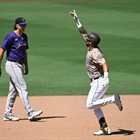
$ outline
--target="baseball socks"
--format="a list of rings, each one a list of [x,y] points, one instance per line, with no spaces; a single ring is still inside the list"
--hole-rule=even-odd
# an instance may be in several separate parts
[[[108,126],[104,117],[103,117],[99,120],[100,128],[101,130],[97,132],[94,132],[94,135],[107,135],[111,134],[110,128]]]

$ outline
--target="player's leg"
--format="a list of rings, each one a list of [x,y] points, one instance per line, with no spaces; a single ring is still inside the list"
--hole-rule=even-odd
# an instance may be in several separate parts
[[[95,115],[99,122],[100,128],[102,131],[102,128],[108,127],[107,123],[105,119],[104,114],[101,108],[96,108],[98,109],[94,109],[93,111]]]
[[[31,106],[28,98],[28,92],[26,83],[24,79],[23,70],[23,66],[20,64],[13,62],[8,62],[6,62],[11,64],[9,66],[7,63],[6,70],[7,72],[11,78],[12,81],[16,89],[17,90],[22,101],[25,109],[27,113],[28,117],[29,120],[39,115],[43,112],[42,110],[38,111],[34,111]]]
[[[109,97],[103,98],[104,95],[109,87],[109,86],[108,84],[105,88],[103,85],[103,79],[104,81],[103,77],[100,77],[99,79],[92,82],[91,85],[91,89],[90,89],[87,101],[87,107],[90,109],[95,109],[100,108],[106,105],[114,103],[115,104],[116,104],[119,110],[122,111],[123,108],[122,105],[119,94],[116,94]]]
[[[109,128],[104,116],[104,115],[101,108],[96,108],[98,109],[93,109],[93,111],[95,115],[99,122],[100,128],[100,130],[96,132],[94,132],[94,135],[105,135],[103,134],[107,135],[111,134],[110,128]]]
[[[105,87],[103,87],[102,81],[103,83],[103,79],[102,77],[96,80],[93,80],[91,84],[90,83],[91,87],[87,98],[87,108],[90,109],[95,109],[100,108],[108,104],[113,103],[114,103],[115,99],[114,100],[114,95],[110,97],[103,98],[103,97],[105,93],[109,87],[109,85],[108,85]]]
[[[109,128],[105,119],[105,117],[101,108],[102,107],[106,105],[114,102],[114,97],[112,96],[110,97],[102,98],[100,98],[96,97],[97,101],[96,99],[93,103],[93,109],[94,113],[97,118],[99,122],[100,128],[100,130],[96,132],[94,132],[94,135],[99,135],[108,134],[106,135],[111,134],[110,128]],[[97,95],[102,95],[102,97],[103,97],[105,93],[109,87],[109,84],[107,87],[103,87],[102,84],[101,84],[100,84],[97,89],[96,92]],[[99,82],[101,83],[101,81]]]
[[[27,88],[23,75],[23,70],[22,65],[18,64],[19,63],[11,62],[7,61],[6,64],[6,71],[11,78],[11,80],[14,85],[14,86],[18,92],[21,99],[24,105],[25,109],[27,112],[27,113],[33,110],[29,102],[28,97],[28,93]]]
[[[9,91],[6,103],[5,112],[3,120],[7,121],[8,120],[12,120],[17,121],[20,119],[12,115],[12,111],[14,103],[16,99],[17,93],[17,91],[11,81],[10,79],[10,82]]]
[[[12,83],[10,79],[10,82],[9,91],[6,103],[6,112],[4,113],[11,115],[12,115],[12,111],[13,107],[17,94],[17,92]]]
[[[102,95],[96,95],[96,91],[98,87],[98,81],[97,80],[93,80],[90,84],[90,89],[88,94],[87,99],[86,105],[88,109],[92,109],[93,103],[95,100],[102,98]]]
[[[106,121],[103,113],[101,109],[101,107],[108,104],[109,102],[110,104],[112,99],[108,98],[104,100],[103,97],[105,93],[109,86],[108,86],[104,88],[101,83],[101,80],[99,79],[97,80],[93,80],[91,84],[91,86],[87,99],[87,107],[90,109],[94,109],[94,113],[98,120],[100,125],[100,129],[101,129],[100,131],[93,133],[96,135],[109,134],[111,133]]]

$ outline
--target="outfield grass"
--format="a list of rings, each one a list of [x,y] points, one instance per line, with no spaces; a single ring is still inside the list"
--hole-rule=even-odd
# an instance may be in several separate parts
[[[85,64],[85,59],[87,48],[86,48],[73,20],[69,15],[69,12],[74,9],[77,11],[80,19],[87,31],[95,31],[100,35],[102,40],[99,47],[103,50],[106,59],[110,67],[110,78],[111,84],[107,94],[119,93],[122,94],[140,94],[140,89],[139,85],[140,81],[139,74],[140,68],[139,64],[140,60],[139,54],[140,50],[139,43],[140,45],[140,32],[139,28],[140,22],[140,2],[103,2],[98,2],[93,2],[18,2],[0,2],[0,40],[2,42],[6,34],[12,31],[15,18],[22,16],[29,22],[26,32],[29,38],[29,43],[30,49],[28,50],[29,56],[29,60],[30,74],[25,77],[28,85],[29,95],[42,95],[87,94],[89,89],[89,82],[90,82],[86,73]],[[2,64],[3,74],[0,80],[0,95],[7,95],[9,78],[4,70],[4,60]]]

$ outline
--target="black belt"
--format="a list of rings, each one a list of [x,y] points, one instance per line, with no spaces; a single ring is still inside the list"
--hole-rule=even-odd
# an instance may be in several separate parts
[[[97,78],[93,78],[94,80],[99,79],[99,77],[95,77]]]
[[[95,80],[101,78],[99,77],[95,77],[97,78],[92,78]],[[91,79],[90,79],[91,81],[93,80]]]
[[[20,64],[23,64],[24,62],[23,61],[13,60],[9,60],[7,61],[16,62]]]

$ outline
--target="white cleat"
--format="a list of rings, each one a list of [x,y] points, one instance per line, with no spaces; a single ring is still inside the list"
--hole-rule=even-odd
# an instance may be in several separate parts
[[[31,111],[28,115],[28,120],[30,120],[42,114],[43,112],[43,110],[39,110],[41,111]]]
[[[20,119],[19,118],[12,115],[5,115],[3,119],[5,121],[19,121]]]
[[[122,105],[119,94],[115,94],[114,96],[115,100],[115,103],[120,111],[124,110],[123,109]]]
[[[111,128],[108,127],[104,128],[104,133],[103,130],[100,130],[96,132],[94,132],[94,135],[98,136],[103,135],[110,135],[111,133],[110,129]]]

